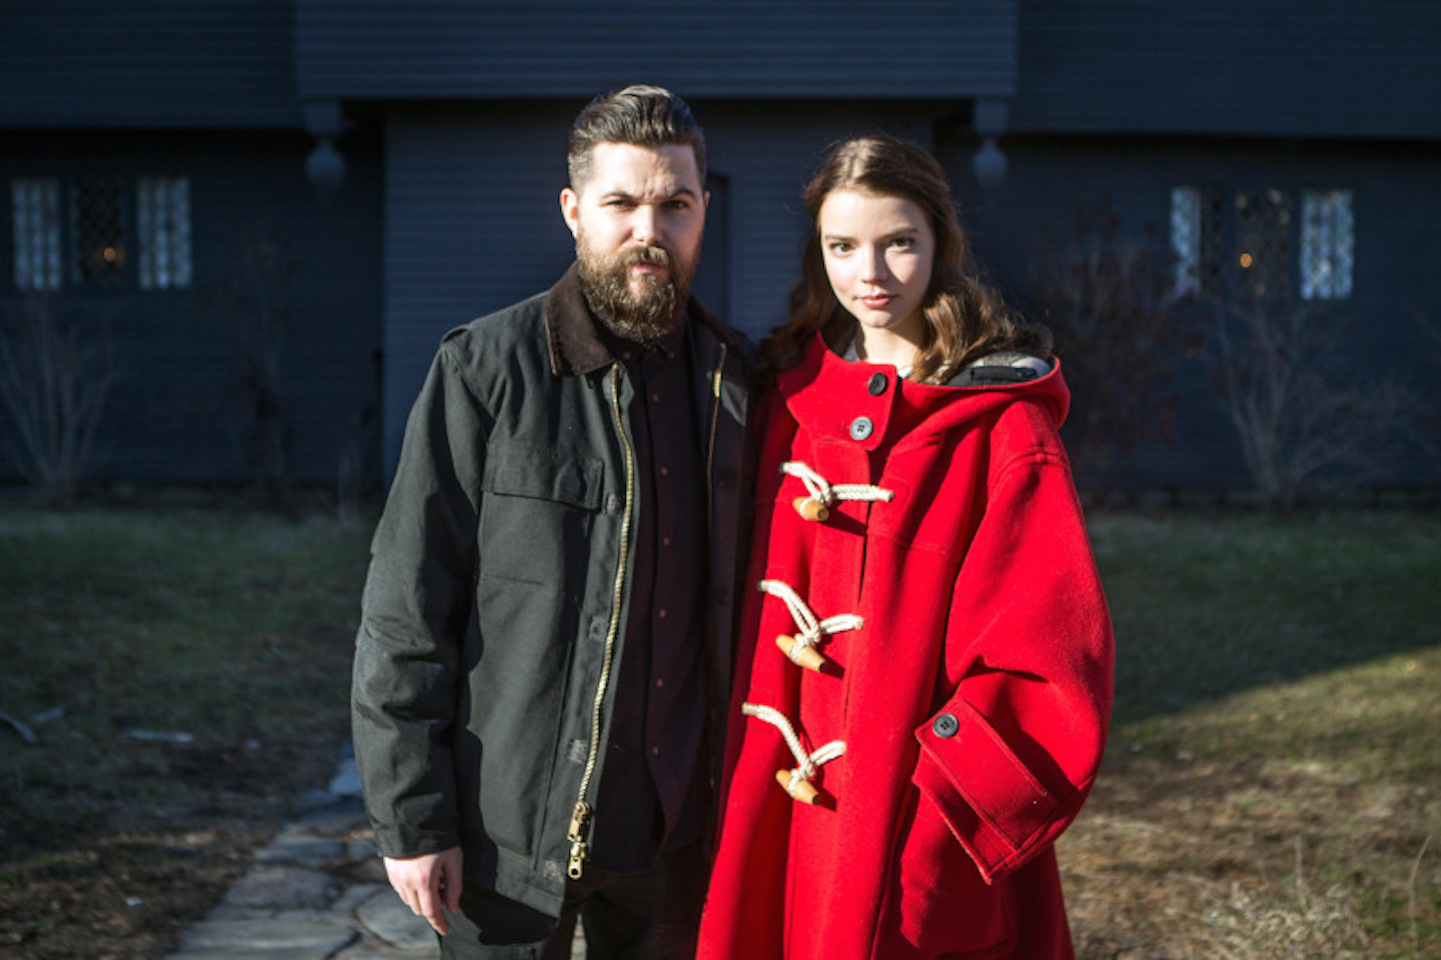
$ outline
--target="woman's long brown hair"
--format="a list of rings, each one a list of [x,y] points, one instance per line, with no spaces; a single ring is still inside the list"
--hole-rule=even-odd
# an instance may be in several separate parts
[[[830,194],[839,190],[910,200],[923,211],[935,235],[936,246],[931,279],[922,307],[926,339],[913,365],[911,377],[922,382],[946,379],[974,360],[998,350],[1011,349],[1048,356],[1051,338],[1045,327],[1025,323],[1006,306],[997,291],[982,280],[972,262],[942,166],[928,151],[913,143],[881,134],[850,139],[836,144],[827,153],[802,195],[814,225],[802,254],[802,275],[790,293],[790,319],[761,344],[761,354],[773,371],[794,366],[815,331],[822,331],[827,342],[837,348],[853,330],[857,320],[837,301],[826,274],[819,234],[819,209]]]

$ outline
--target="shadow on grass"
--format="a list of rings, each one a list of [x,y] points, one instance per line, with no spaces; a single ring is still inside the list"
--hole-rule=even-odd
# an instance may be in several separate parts
[[[1280,520],[1249,514],[1117,514],[1101,512],[1091,516],[1091,533],[1115,622],[1117,645],[1115,725],[1121,726],[1261,688],[1441,644],[1436,614],[1441,593],[1441,514],[1412,512],[1341,513]]]

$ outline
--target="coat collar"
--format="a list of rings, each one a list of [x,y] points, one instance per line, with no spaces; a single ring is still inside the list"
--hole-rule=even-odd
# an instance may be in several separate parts
[[[615,360],[613,354],[601,337],[598,322],[591,312],[582,292],[578,264],[573,264],[546,295],[544,306],[544,321],[552,370],[557,376],[582,375],[609,365]]]

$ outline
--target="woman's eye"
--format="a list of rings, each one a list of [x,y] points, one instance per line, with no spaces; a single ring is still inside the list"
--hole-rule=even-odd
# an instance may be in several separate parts
[[[892,246],[899,249],[908,250],[915,246],[915,239],[912,237],[897,237],[890,242]]]
[[[850,244],[846,243],[835,242],[828,245],[829,252],[836,255],[842,255],[849,252],[852,248]]]

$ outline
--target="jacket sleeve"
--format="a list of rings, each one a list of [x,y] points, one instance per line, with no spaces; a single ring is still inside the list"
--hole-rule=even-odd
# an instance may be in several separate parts
[[[954,589],[945,647],[947,676],[961,678],[940,709],[917,732],[921,752],[914,779],[990,883],[1019,867],[1056,839],[1075,817],[1090,788],[1102,758],[1109,721],[1113,679],[1113,643],[1111,623],[1065,455],[1057,443],[1043,443],[1008,462],[988,486],[985,507]]]
[[[487,420],[456,367],[448,341],[437,355],[408,419],[398,468],[373,543],[356,646],[352,685],[352,729],[361,784],[381,855],[416,856],[458,845],[458,815],[451,742],[459,684],[463,682],[461,648],[474,601],[473,578],[476,565],[476,534]]]

